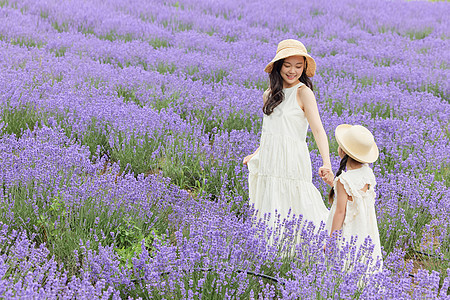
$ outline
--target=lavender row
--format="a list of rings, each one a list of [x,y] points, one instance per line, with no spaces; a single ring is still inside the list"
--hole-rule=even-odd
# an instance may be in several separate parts
[[[439,108],[443,105],[440,105],[439,101],[434,101],[437,103],[437,107],[431,112],[435,112],[437,110],[444,112],[446,111]],[[440,156],[434,156],[437,157],[437,161],[440,162],[441,160],[442,155]],[[416,110],[417,107],[416,106],[412,106],[414,107],[410,110],[412,111]],[[415,141],[417,142],[415,143],[420,144],[419,139]],[[180,97],[181,100],[182,98],[182,101],[185,101],[184,97]],[[201,105],[201,101],[199,101],[198,104]],[[412,147],[410,148],[416,149],[416,147]],[[399,100],[399,103],[404,102]],[[208,97],[210,99],[215,97]],[[445,119],[445,115],[444,114],[443,119]],[[390,153],[392,153],[392,151],[387,151]],[[100,71],[95,72],[98,74],[99,72]],[[332,92],[327,94],[331,94],[332,96]],[[413,101],[407,101],[410,103]],[[331,125],[331,131],[333,127]],[[445,153],[445,151],[440,152],[443,153]],[[428,106],[431,107],[435,107],[433,106]],[[184,109],[185,109],[185,107],[181,108]],[[195,90],[197,89],[193,89],[191,90]],[[144,99],[147,97],[143,97]],[[129,74],[128,72],[127,76]],[[201,92],[203,91],[201,90],[200,90]],[[402,94],[398,95],[401,96],[401,95]],[[214,114],[215,113],[211,114],[214,115]],[[336,106],[335,104],[334,107]],[[445,144],[444,147],[446,146]],[[435,149],[437,148],[432,148]],[[64,68],[63,66],[62,68]],[[165,77],[167,77],[166,75]],[[429,96],[428,98],[430,98]],[[400,111],[399,109],[398,111]],[[414,146],[416,146],[415,144]],[[438,147],[437,149],[439,149]],[[426,94],[425,95],[426,97]]]
[[[100,75],[101,70],[109,69],[106,65],[92,64],[88,61],[74,59],[65,61],[60,67],[60,71],[48,71],[57,74],[41,79],[49,81],[52,76],[64,81],[63,83],[79,85],[80,79],[84,81],[94,80],[96,84],[102,83],[101,92],[111,96],[123,93],[125,102],[131,98],[146,108],[149,105],[154,107],[174,109],[175,113],[192,122],[189,117],[205,110],[210,111],[210,115],[198,115],[203,123],[207,122],[211,124],[206,126],[209,132],[214,126],[219,127],[234,112],[238,112],[238,117],[249,120],[247,127],[254,128],[259,122],[260,111],[259,110],[260,102],[257,91],[247,89],[243,92],[239,86],[217,86],[213,88],[185,80],[181,81],[175,76],[161,75],[157,73],[152,73],[151,80],[147,78],[138,70],[131,68],[127,68],[120,72],[121,76],[116,76],[115,70],[110,67],[110,72],[104,72]],[[339,80],[340,85],[321,82],[323,78],[317,77],[319,88],[318,94],[319,104],[324,111],[325,118],[331,120],[335,118],[326,113],[336,114],[343,119],[346,115],[370,111],[373,117],[407,119],[397,122],[407,124],[415,121],[411,116],[422,119],[426,116],[428,124],[420,127],[429,129],[421,134],[424,138],[431,130],[436,138],[445,134],[445,126],[448,119],[448,105],[442,102],[437,98],[425,93],[414,93],[402,92],[399,88],[377,85],[370,89],[357,88],[352,92],[348,90],[338,90],[342,83],[350,85],[351,81]],[[111,126],[121,131],[136,131],[138,121],[131,124],[127,118],[126,123],[132,125],[125,128],[123,124]],[[419,135],[412,142],[411,148],[418,149],[424,148]],[[151,126],[149,129],[138,130],[138,136],[153,130]],[[119,122],[124,117],[118,117],[116,108],[116,115],[112,117],[115,122]],[[76,71],[68,71],[73,64],[79,66]],[[428,102],[427,106],[418,114],[423,102]],[[444,138],[438,142],[443,143],[444,153],[447,146]],[[169,112],[170,117],[176,122],[176,115]],[[334,127],[325,125],[331,133]],[[125,84],[121,78],[131,79]],[[245,91],[252,95],[245,98]],[[409,132],[401,135],[411,137]],[[346,103],[339,99],[348,98]],[[437,156],[438,161],[442,160],[442,156]],[[236,96],[230,98],[226,93]],[[250,113],[241,115],[245,110]],[[115,101],[114,97],[107,101]],[[43,68],[41,59],[39,65]],[[144,115],[150,112],[146,109]],[[435,123],[430,128],[430,122]],[[43,76],[39,73],[35,76]],[[223,118],[220,113],[225,114]],[[71,110],[81,110],[72,108]],[[256,115],[256,120],[252,115]]]
[[[321,245],[325,238],[324,234],[314,236],[312,228],[300,219],[286,226],[294,231],[279,241],[282,248],[267,245],[263,234],[271,234],[262,222],[257,223],[250,217],[251,211],[237,219],[231,206],[223,198],[215,203],[205,199],[193,199],[185,192],[156,177],[138,178],[120,175],[117,170],[101,162],[91,165],[88,150],[68,140],[61,129],[44,128],[24,133],[21,138],[6,135],[1,138],[2,155],[1,159],[3,191],[9,188],[10,194],[2,193],[2,222],[7,221],[9,225],[2,225],[2,270],[9,271],[3,278],[2,295],[9,297],[90,297],[159,296],[221,295],[225,298],[234,297],[236,291],[254,297],[270,298],[278,295],[288,299],[298,297],[299,293],[333,295],[336,289],[341,290],[339,296],[346,297],[360,294],[362,290],[359,280],[365,280],[364,295],[371,293],[384,297],[405,296],[409,293],[425,294],[431,297],[444,297],[448,281],[439,289],[439,277],[434,273],[420,271],[414,284],[409,275],[412,265],[408,265],[400,272],[396,265],[401,254],[390,254],[386,260],[387,268],[377,277],[368,277],[366,264],[358,263],[358,253],[351,258],[355,268],[351,271],[341,267],[348,262],[347,250],[330,249],[325,260]],[[77,230],[83,228],[90,234],[72,245],[74,249],[64,257],[73,258],[72,270],[65,269],[56,261],[62,256],[57,251],[58,239],[56,233],[69,233],[70,229]],[[138,246],[135,253],[126,256],[123,251],[123,229],[134,234],[126,235],[131,243]],[[162,218],[167,230],[162,230],[150,213],[154,204],[160,213],[170,208],[171,214],[156,216]],[[270,271],[282,285],[260,282],[255,275],[263,275]],[[294,237],[298,237],[295,257],[288,258],[282,253],[288,250]],[[312,275],[335,280],[314,285],[307,278]],[[26,201],[34,210],[21,217],[20,201]],[[153,234],[137,231],[138,221],[147,222]],[[33,184],[32,188],[20,196],[14,188],[28,185]],[[22,222],[28,230],[27,234],[13,229],[21,226]],[[108,243],[106,230],[117,239]],[[208,292],[208,286],[215,281],[216,289]],[[73,269],[78,270],[79,277],[69,276]],[[122,217],[114,218],[115,211],[123,211]],[[68,244],[67,234],[60,243]],[[30,263],[32,262],[33,274],[29,277]],[[282,266],[291,265],[287,274]],[[33,239],[47,244],[33,244]],[[353,280],[341,284],[346,277]],[[402,288],[390,289],[400,283]],[[108,217],[102,216],[102,212],[108,212]],[[50,257],[50,253],[57,254],[55,258]],[[53,221],[49,224],[38,220]],[[50,197],[37,199],[46,194]],[[82,219],[88,215],[92,220]],[[30,226],[34,221],[38,227]],[[66,269],[72,265],[65,263]]]
[[[372,130],[376,132],[376,138],[380,141],[380,145],[384,145],[386,140],[386,148],[385,152],[389,154],[392,158],[389,160],[384,158],[384,161],[399,161],[399,157],[404,158],[404,154],[411,156],[411,159],[407,161],[407,163],[404,162],[400,165],[393,165],[385,164],[381,167],[386,170],[393,169],[399,169],[399,168],[405,172],[408,168],[412,170],[419,166],[422,170],[423,161],[415,160],[424,157],[431,157],[436,160],[429,162],[429,166],[438,165],[445,163],[445,148],[448,147],[445,139],[437,139],[443,132],[438,121],[434,130],[432,125],[431,127],[427,123],[420,127],[429,128],[429,130],[435,134],[436,138],[436,142],[442,143],[442,146],[436,147],[437,146],[433,140],[432,148],[422,142],[422,139],[418,138],[410,141],[412,143],[410,147],[413,152],[411,153],[405,152],[405,147],[399,148],[394,144],[388,144],[392,140],[392,136],[389,132],[385,130],[386,128],[395,129],[391,131],[397,133],[400,137],[405,136],[410,137],[411,133],[409,130],[409,126],[398,126],[399,122],[394,122],[395,126],[390,125],[386,126],[386,121],[379,122],[374,126],[370,117],[354,118],[350,119],[351,112],[349,116],[345,116],[345,109],[344,114],[337,118],[332,115],[326,117],[330,126],[326,125],[332,133],[333,126],[334,122],[336,125],[344,118],[352,122],[361,123],[366,123],[369,127],[373,126]],[[219,145],[213,147],[213,151],[212,157],[221,157],[226,159],[219,162],[219,176],[216,176],[216,170],[210,168],[203,171],[202,161],[198,161],[198,157],[199,151],[195,148],[190,151],[193,155],[186,154],[186,150],[176,146],[176,150],[169,155],[172,164],[176,165],[185,162],[189,162],[192,158],[197,157],[197,164],[200,165],[200,173],[192,184],[197,184],[202,185],[206,174],[212,175],[219,179],[215,184],[221,187],[222,183],[225,179],[221,173],[220,167],[225,165],[226,169],[228,164],[227,161],[233,161],[235,166],[237,165],[239,158],[243,156],[247,150],[247,153],[251,151],[257,141],[257,136],[251,137],[252,136],[246,137],[246,133],[237,133],[235,141],[242,140],[241,135],[244,139],[248,138],[253,139],[253,143],[249,143],[249,148],[238,149],[237,153],[235,154],[229,152],[229,141],[224,144],[221,142],[223,138],[218,139],[214,138],[214,141]],[[245,186],[246,184],[246,173],[239,169],[235,170],[236,174],[231,175],[236,175],[236,179],[231,178],[226,178],[226,180],[230,180],[236,182],[241,182],[236,186],[244,186],[243,193],[245,196],[246,190]],[[169,170],[167,175],[176,176],[180,176],[180,174],[176,174],[177,170]],[[430,156],[424,155],[427,150],[429,152],[431,148],[435,155]],[[109,82],[108,78],[103,75],[102,81]],[[100,70],[90,71],[96,74],[100,73]],[[380,137],[377,133],[379,129],[382,129]],[[56,107],[59,105],[54,105],[50,104],[49,107]],[[127,72],[127,78],[130,78],[130,72]],[[417,108],[414,106],[411,110],[412,112]],[[429,136],[428,132],[423,132],[423,134]],[[437,107],[439,107],[441,103],[437,102]],[[62,66],[61,69],[70,69]],[[436,110],[432,110],[430,114],[434,113]],[[224,136],[228,140],[227,134],[221,136]],[[57,89],[55,93],[60,93]],[[328,94],[332,97],[332,92]],[[371,91],[366,94],[371,95]],[[74,110],[72,106],[69,110]],[[445,115],[441,118],[445,120]],[[192,172],[190,172],[189,176],[192,176]],[[408,131],[403,132],[404,128]],[[403,153],[395,154],[400,151]],[[366,101],[371,99],[362,99]],[[403,94],[399,93],[399,97]],[[445,114],[445,110],[441,112]],[[231,170],[235,167],[231,166]],[[332,106],[336,108],[336,105]],[[413,122],[417,124],[417,121]],[[190,146],[193,143],[189,143]],[[234,150],[234,147],[230,148]],[[182,177],[185,174],[181,174]],[[82,132],[86,130],[85,128]],[[41,60],[40,64],[42,64]],[[132,77],[138,76],[136,75]],[[444,169],[445,165],[443,165]]]
[[[56,107],[62,107],[63,117],[58,122],[68,116],[67,127],[79,125],[79,116],[73,117],[74,111],[73,106],[85,114],[94,115],[87,107],[80,109],[78,105],[72,103],[76,101],[92,103],[92,99],[104,97],[105,101],[99,103],[97,107],[102,108],[110,101],[117,104],[114,93],[121,93],[122,101],[129,102],[137,99],[138,103],[123,104],[124,107],[133,107],[127,112],[134,111],[134,104],[143,108],[146,114],[153,110],[154,117],[160,118],[160,109],[163,109],[163,115],[167,112],[165,120],[174,117],[181,122],[183,128],[191,126],[200,132],[200,138],[190,136],[187,140],[173,140],[173,151],[169,156],[171,165],[187,165],[194,160],[200,167],[195,180],[200,186],[205,179],[210,180],[210,176],[214,171],[210,167],[201,169],[201,165],[211,157],[217,158],[220,176],[216,177],[219,185],[229,181],[232,186],[243,187],[240,193],[245,194],[245,172],[241,167],[235,168],[243,154],[253,151],[257,142],[258,135],[243,127],[245,131],[215,131],[214,127],[222,124],[220,113],[224,111],[230,111],[230,102],[223,103],[232,95],[239,101],[236,107],[245,111],[251,109],[250,116],[259,116],[260,99],[255,96],[262,91],[243,88],[241,84],[248,78],[260,78],[254,82],[264,82],[265,78],[261,73],[261,68],[256,69],[255,65],[263,65],[265,61],[271,58],[273,47],[266,46],[264,41],[246,44],[242,43],[240,34],[235,37],[236,41],[224,42],[220,39],[227,37],[221,32],[210,32],[212,38],[208,38],[209,34],[200,32],[195,36],[206,39],[206,46],[200,51],[193,51],[189,48],[187,55],[178,49],[179,45],[170,43],[169,49],[151,50],[156,45],[146,48],[141,41],[126,43],[119,42],[122,37],[126,39],[129,32],[111,33],[111,27],[101,28],[94,26],[86,33],[90,36],[86,43],[82,35],[73,32],[68,22],[66,35],[65,28],[57,28],[52,32],[62,40],[67,37],[69,41],[77,38],[81,40],[80,46],[55,53],[64,57],[58,59],[61,63],[59,67],[60,72],[54,72],[56,65],[53,55],[37,50],[34,57],[49,57],[42,60],[44,65],[48,62],[47,71],[42,75],[37,71],[37,85],[31,75],[28,82],[32,90],[36,89],[40,92],[31,93],[30,98],[26,92],[21,101],[28,103],[39,103],[39,111],[51,111]],[[327,101],[319,102],[327,122],[326,126],[330,136],[335,125],[343,122],[354,123],[362,123],[376,131],[376,138],[384,148],[383,158],[377,168],[377,178],[381,178],[379,187],[381,191],[378,199],[380,206],[379,210],[382,226],[386,225],[387,238],[393,239],[394,243],[398,242],[398,247],[404,248],[403,242],[412,237],[416,247],[424,246],[427,250],[436,251],[439,256],[445,248],[447,227],[445,221],[449,218],[447,213],[438,208],[447,207],[448,187],[440,183],[441,179],[437,176],[445,175],[447,163],[445,153],[448,153],[448,141],[445,128],[448,127],[448,107],[438,96],[445,97],[445,94],[440,94],[441,88],[446,83],[437,83],[438,89],[437,98],[425,93],[409,93],[403,89],[412,87],[419,88],[425,83],[421,81],[415,82],[414,73],[405,73],[402,60],[398,67],[380,66],[373,68],[366,58],[359,60],[354,57],[354,52],[344,57],[336,55],[332,56],[325,55],[320,64],[331,67],[322,71],[315,79],[318,94],[322,95],[319,100],[326,99]],[[106,114],[101,116],[102,120],[107,120],[114,123],[108,141],[112,140],[111,145],[132,145],[134,141],[126,142],[128,136],[139,139],[139,135],[152,133],[162,127],[160,122],[155,122],[153,126],[149,126],[137,131],[137,136],[129,135],[128,131],[138,124],[142,119],[138,118],[134,124],[132,118],[120,120],[123,115],[113,111],[112,118]],[[80,96],[76,89],[84,84],[74,85],[76,97],[67,105],[54,99],[61,90],[69,90],[78,74],[65,74],[64,70],[71,69],[78,64],[84,59],[84,70],[88,69],[88,76],[80,76],[83,80],[87,78],[91,82],[81,89]],[[159,71],[162,75],[145,70],[144,65],[138,63],[144,70],[132,68],[133,62],[127,68],[128,56],[134,56],[136,52],[128,46],[133,43],[135,48],[144,48],[148,50],[144,55],[151,55],[152,60],[160,55],[159,61],[164,62]],[[396,76],[403,78],[410,76],[414,79],[410,84],[411,78],[391,85],[387,88],[374,83],[373,76],[378,76],[381,70],[387,72],[386,80],[395,80]],[[93,124],[92,120],[86,119],[75,131],[83,135],[92,130],[103,130],[101,122]],[[191,83],[191,79],[193,80],[208,74],[212,70],[223,78],[223,82],[229,85],[210,84],[211,78],[204,78],[204,84],[199,81]],[[219,65],[213,64],[205,64],[189,75],[190,62],[198,63],[199,56],[207,60],[220,58]],[[155,85],[157,94],[162,97],[152,97],[151,93],[156,91],[146,92],[142,85],[146,77],[159,78]],[[427,226],[422,234],[422,227],[414,228],[417,224],[409,223],[411,219],[415,221],[415,213],[422,214],[421,209],[433,216],[430,221],[427,216],[419,222],[424,222]],[[254,62],[248,59],[254,53],[243,51],[238,51],[243,44],[254,50],[267,56]],[[197,110],[212,108],[209,113],[212,120],[211,125],[205,128],[205,121],[211,121],[202,115],[197,119],[195,118]],[[113,45],[120,45],[119,51],[113,50],[102,51],[100,55],[88,53]],[[117,73],[123,75],[116,81],[128,86],[119,90],[114,84],[110,84]],[[430,32],[430,35],[416,44],[438,38],[439,30]],[[167,20],[167,25],[176,26],[181,23],[171,22],[172,18],[169,14],[156,22]],[[162,83],[165,90],[168,85],[174,99],[167,99],[162,91]],[[440,240],[435,250],[436,243],[427,243],[428,235],[435,236]],[[174,7],[169,9],[171,13],[183,10],[182,5],[174,3]],[[352,38],[360,45],[364,46],[364,40],[356,35],[349,39],[349,45]],[[230,187],[226,185],[219,193],[220,198],[227,197],[227,192]],[[188,40],[195,34],[191,29],[181,35]],[[111,67],[98,65],[92,59],[106,62],[110,62]],[[259,122],[250,119],[251,131],[258,132],[254,128]],[[228,59],[222,58],[225,54],[238,52],[243,55],[235,55]],[[284,31],[282,23],[277,24],[269,21],[272,30],[280,24],[280,30]],[[323,42],[323,49],[327,49],[331,46],[336,47],[332,42]],[[14,75],[18,78],[27,78],[25,72],[18,72]],[[311,16],[317,13],[319,17],[322,13],[320,9],[315,12],[314,8],[310,8]],[[433,73],[445,80],[445,73],[434,72],[432,67]],[[395,235],[402,226],[406,229],[400,232],[401,237],[397,239]],[[192,19],[192,14],[187,13],[182,16],[185,20]],[[381,43],[387,37],[387,41],[392,42],[389,34],[380,38]],[[220,168],[225,168],[235,172],[223,174]],[[194,177],[192,173],[182,173],[181,177]],[[24,61],[18,61],[13,68],[20,68]],[[81,47],[88,49],[87,59],[84,52],[80,52]],[[269,42],[275,44],[281,35],[279,35]],[[440,44],[437,43],[436,51],[433,55],[439,54]],[[409,186],[411,191],[406,193],[402,186]],[[232,22],[225,22],[226,26],[219,27],[228,29]],[[401,145],[391,142],[394,140],[403,140]],[[178,171],[175,167],[171,174],[174,178]],[[168,127],[174,126],[176,132],[186,132],[173,125]],[[393,50],[402,48],[402,40]],[[390,64],[382,58],[378,64]],[[245,67],[236,66],[235,62],[242,62]],[[345,66],[344,72],[339,71],[342,62]],[[319,160],[313,156],[313,162],[316,166]],[[218,7],[228,6],[233,9],[232,4],[224,4]],[[347,43],[335,43],[345,48]],[[422,58],[423,55],[418,54],[409,56]],[[381,76],[375,80],[383,82],[384,78]],[[235,203],[245,203],[241,199],[237,199]],[[206,21],[204,30],[208,30],[208,21]],[[360,90],[354,89],[354,85],[360,85]],[[111,43],[104,40],[110,38],[115,42]],[[54,49],[62,50],[59,43]],[[196,92],[197,97],[192,97],[192,90]],[[437,177],[424,176],[424,175],[430,173]],[[291,35],[288,26],[286,36]],[[227,174],[232,174],[231,178],[224,178]],[[80,60],[74,59],[76,55],[81,56]],[[176,286],[181,279],[173,281]],[[377,55],[369,59],[378,60]],[[53,91],[50,83],[57,87]],[[403,53],[394,52],[396,57]],[[51,13],[42,19],[52,17]],[[64,16],[62,22],[71,16]],[[193,24],[192,28],[197,30],[197,25]],[[39,40],[40,34],[36,34],[36,40]],[[443,65],[438,61],[434,66]],[[97,19],[102,19],[101,15],[96,15]],[[74,26],[78,27],[79,23],[73,22]],[[28,91],[28,86],[20,91]],[[417,130],[417,128],[427,128],[427,130]],[[167,143],[171,143],[171,138],[167,138]],[[232,15],[231,10],[226,10],[228,14]],[[216,53],[222,50],[221,57]],[[242,114],[241,117],[248,118],[246,114]],[[71,99],[67,98],[59,99],[66,101]],[[119,138],[125,132],[125,138]],[[176,248],[170,248],[168,254]],[[87,68],[91,63],[94,68]],[[385,105],[392,105],[389,110]],[[316,28],[325,27],[318,24]],[[319,46],[321,42],[314,39]],[[357,49],[364,49],[355,46],[351,46]],[[405,50],[406,56],[411,53]],[[255,72],[256,76],[251,76],[252,72]],[[215,93],[219,89],[223,93]],[[180,33],[176,30],[175,37]],[[252,62],[251,66],[247,67],[250,61]],[[168,101],[161,103],[160,99]],[[229,114],[224,119],[229,120]],[[409,205],[402,206],[407,201]],[[413,215],[407,215],[411,210]],[[269,287],[267,293],[272,293]],[[130,40],[136,38],[131,35]],[[236,47],[229,47],[228,43]],[[366,86],[373,86],[370,90]],[[441,276],[445,276],[445,269]],[[259,19],[258,15],[252,17]],[[9,78],[5,81],[11,83]],[[296,24],[294,19],[291,24]],[[19,48],[14,47],[14,52]],[[256,32],[260,26],[256,26]],[[33,47],[33,43],[27,45]],[[38,66],[36,58],[35,66]],[[220,74],[220,70],[226,70]],[[241,99],[247,96],[247,100]],[[115,130],[116,126],[121,130]],[[20,92],[15,95],[19,97]],[[118,105],[113,108],[122,107]],[[155,153],[151,151],[148,155]],[[70,46],[74,42],[69,42]],[[26,43],[21,43],[26,47]],[[236,70],[240,72],[232,73]],[[201,132],[206,128],[206,132]],[[424,139],[428,143],[423,143]],[[358,74],[355,78],[354,73]],[[249,92],[252,96],[248,97]],[[417,206],[418,210],[414,211]],[[29,61],[28,57],[25,61]]]
[[[228,148],[224,147],[220,147],[221,151],[224,151],[225,148],[225,150]],[[390,221],[393,221],[392,215],[388,216],[390,217]],[[227,137],[225,135],[225,140],[222,141],[226,142],[227,141]],[[438,224],[434,223],[436,224],[434,225],[440,225]],[[441,235],[444,237],[445,237],[445,235]],[[445,224],[445,223],[446,222],[442,223]],[[396,194],[395,192],[394,194]],[[400,215],[399,217],[401,217]],[[407,226],[406,228],[408,228]]]
[[[151,22],[145,22],[136,15],[132,18],[124,13],[137,8],[120,7],[119,11],[111,11],[115,18],[121,19],[125,23],[132,21],[132,25],[120,27],[116,24],[107,23],[92,25],[98,23],[96,16],[90,15],[81,20],[60,13],[54,18],[66,18],[68,33],[59,34],[57,29],[50,28],[54,35],[48,33],[50,22],[63,24],[64,20],[48,20],[48,11],[44,14],[46,18],[38,23],[47,23],[43,39],[48,41],[50,47],[55,51],[71,51],[75,53],[86,52],[92,57],[117,63],[121,65],[129,64],[156,67],[165,63],[173,73],[177,70],[199,73],[194,75],[204,78],[219,76],[235,82],[248,82],[250,73],[256,82],[265,82],[262,71],[263,62],[270,59],[271,53],[267,44],[246,36],[248,27],[226,29],[238,36],[241,32],[244,37],[230,44],[215,36],[210,36],[195,26],[186,31],[179,33],[161,27],[161,23],[174,21],[179,17],[196,20],[192,15],[199,14],[197,10],[184,10],[182,14],[171,6],[166,7],[167,11],[160,10],[161,18],[157,17]],[[319,72],[327,72],[336,66],[345,74],[364,79],[386,83],[393,80],[408,88],[430,91],[448,98],[447,68],[445,67],[446,53],[435,52],[446,47],[445,40],[440,35],[445,34],[445,19],[437,14],[431,35],[417,41],[382,33],[364,34],[357,31],[354,37],[345,37],[358,43],[341,42],[344,37],[340,36],[343,32],[349,32],[349,24],[341,21],[346,18],[340,16],[338,24],[320,26],[321,30],[325,30],[324,36],[331,35],[331,41],[304,36],[305,43],[315,46],[311,49],[318,57]],[[154,54],[160,52],[148,43],[158,40],[170,48],[164,49],[165,60],[159,60]],[[34,14],[36,18],[42,18],[43,7],[34,8],[30,5],[24,5],[24,11]],[[191,38],[197,34],[203,40],[211,42],[204,46],[207,50],[199,49],[192,49],[193,41],[197,45],[204,42]],[[81,39],[80,28],[90,27],[93,35]],[[110,39],[114,40],[116,51],[111,53],[110,41],[105,40],[105,32],[112,32]],[[294,28],[305,28],[303,22],[314,21],[313,15],[303,20],[301,24],[291,23]],[[208,21],[213,26],[222,21],[226,25],[232,21],[218,18]],[[384,46],[373,50],[374,36],[379,36],[376,41]],[[326,11],[320,16],[321,22],[337,16],[328,16]],[[130,42],[116,41],[117,37],[130,36]],[[254,50],[254,54],[249,56],[240,49],[250,48]],[[74,8],[66,3],[60,9],[72,12]],[[80,12],[105,10],[94,6],[91,11],[80,7]],[[152,32],[157,35],[150,37],[142,37],[142,32]],[[255,53],[268,53],[258,59],[253,58]],[[145,9],[155,13],[154,7],[151,5]],[[418,18],[417,12],[411,12],[413,17]],[[289,31],[280,35],[293,35]],[[326,30],[332,30],[333,34],[327,34]],[[435,12],[434,8],[430,6],[429,11]],[[234,23],[245,23],[245,19]],[[344,14],[344,10],[330,10],[338,11]],[[88,21],[89,25],[79,23]],[[122,32],[128,28],[131,32]],[[166,34],[164,38],[158,32]],[[414,74],[423,74],[420,78]],[[18,15],[19,19],[27,17]],[[443,59],[436,61],[437,56]],[[277,35],[275,42],[281,37]],[[246,54],[238,56],[234,53]]]

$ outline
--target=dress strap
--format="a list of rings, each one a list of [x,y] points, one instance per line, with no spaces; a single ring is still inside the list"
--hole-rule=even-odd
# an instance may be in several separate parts
[[[305,84],[301,82],[299,82],[294,86],[297,88],[298,88],[303,85]]]
[[[302,85],[304,84],[302,82],[298,82],[298,83],[291,87],[287,88],[283,88],[283,90],[289,90],[293,89],[292,90],[296,89]]]

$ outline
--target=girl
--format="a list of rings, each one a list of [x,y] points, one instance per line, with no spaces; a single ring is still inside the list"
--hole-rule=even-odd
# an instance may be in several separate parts
[[[275,57],[264,69],[269,75],[270,86],[263,96],[263,109],[264,115],[260,145],[256,151],[243,159],[243,164],[248,165],[249,171],[249,189],[250,203],[254,205],[259,218],[266,214],[271,214],[270,225],[274,227],[275,215],[279,215],[281,220],[293,215],[303,215],[305,219],[312,221],[317,228],[321,222],[325,222],[328,212],[320,193],[312,183],[312,174],[310,158],[306,140],[308,125],[310,125],[324,165],[318,170],[321,176],[331,173],[331,167],[327,137],[322,125],[312,87],[310,77],[314,76],[316,65],[314,59],[310,56],[302,43],[296,40],[289,39],[279,42]]]
[[[373,163],[378,157],[379,151],[372,135],[369,130],[362,126],[358,125],[354,125],[342,124],[337,127],[335,133],[336,140],[339,146],[338,153],[341,158],[340,167],[333,182],[326,180],[328,184],[333,185],[329,195],[329,201],[332,205],[326,225],[326,227],[331,237],[337,230],[342,230],[342,235],[348,242],[352,236],[357,236],[356,246],[361,246],[364,242],[365,238],[369,236],[374,246],[372,257],[368,262],[372,267],[381,257],[381,247],[378,230],[374,204],[375,198],[375,187],[376,183],[374,175],[368,163]]]

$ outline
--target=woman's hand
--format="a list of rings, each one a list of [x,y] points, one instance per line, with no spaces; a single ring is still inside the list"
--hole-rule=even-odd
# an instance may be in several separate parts
[[[246,156],[243,160],[243,164],[246,165],[247,165],[248,161],[256,154],[254,152],[253,154]]]
[[[255,151],[255,152],[247,156],[243,159],[243,164],[246,165],[247,165],[248,161],[254,157],[252,156],[254,156],[258,153],[259,149],[259,146]]]

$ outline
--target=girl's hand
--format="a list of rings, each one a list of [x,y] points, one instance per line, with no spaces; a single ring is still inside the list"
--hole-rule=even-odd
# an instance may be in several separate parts
[[[252,154],[247,156],[243,159],[243,164],[246,165],[247,165],[248,161],[256,154]]]
[[[334,175],[331,169],[331,168],[323,166],[319,168],[319,174],[323,181],[330,186],[333,186]]]

